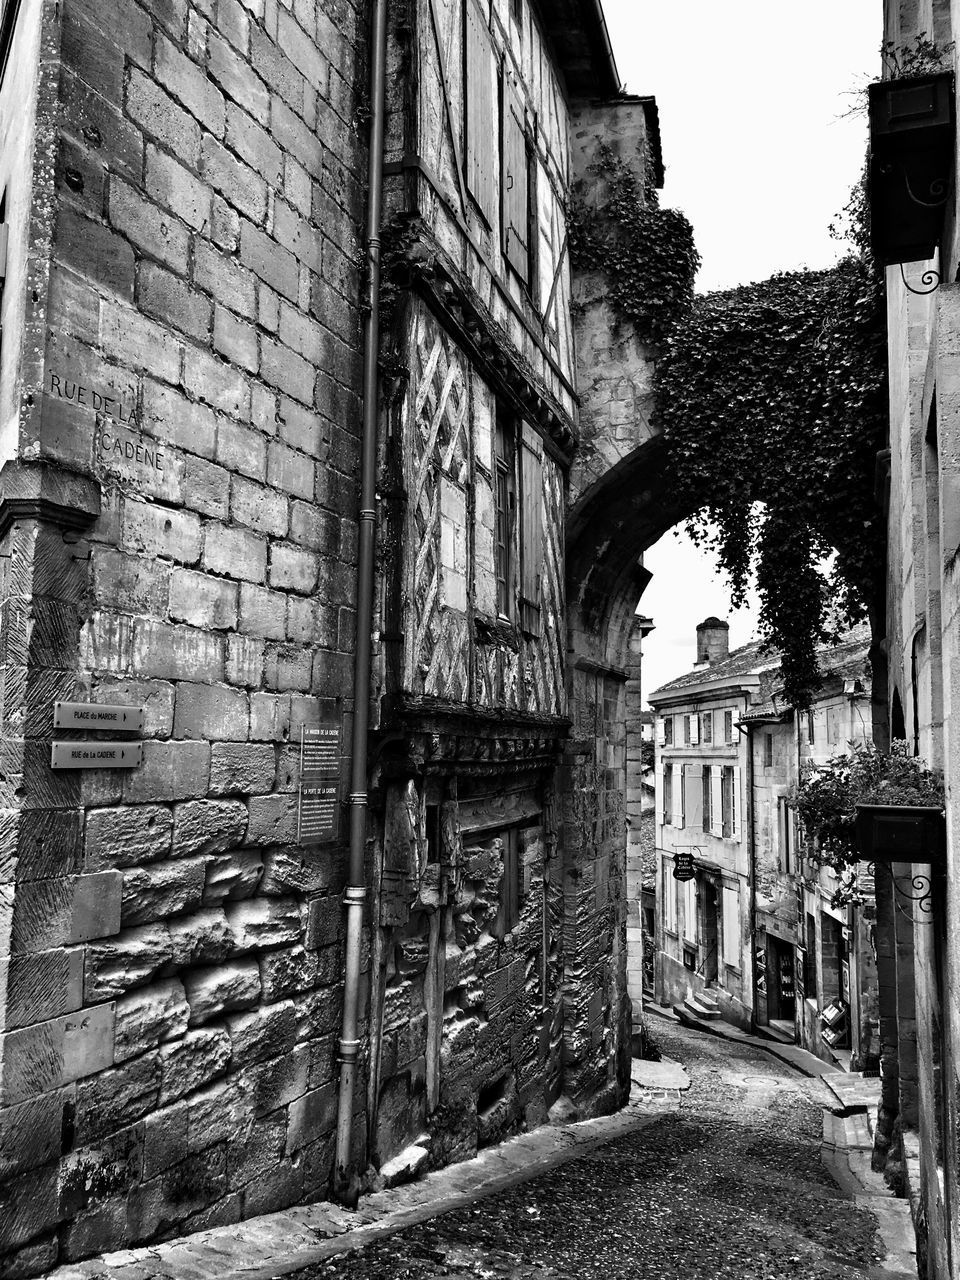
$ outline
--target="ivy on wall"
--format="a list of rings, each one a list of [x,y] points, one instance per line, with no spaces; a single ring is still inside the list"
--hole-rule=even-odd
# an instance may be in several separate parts
[[[673,485],[694,516],[688,525],[695,541],[712,546],[731,581],[735,604],[742,602],[752,568],[756,572],[762,638],[781,651],[785,695],[794,705],[806,706],[819,681],[815,650],[863,616],[882,579],[883,516],[874,496],[876,457],[886,432],[886,352],[882,278],[867,255],[856,252],[826,271],[784,273],[762,282],[699,297],[671,332],[655,375],[659,420],[668,444]],[[859,225],[857,196],[848,211]]]
[[[782,273],[766,281],[697,297],[692,288],[699,261],[691,228],[682,212],[660,209],[652,181],[642,179],[602,143],[590,170],[593,181],[575,183],[567,212],[571,261],[576,271],[603,273],[607,298],[619,323],[629,323],[654,357],[657,418],[667,443],[671,484],[680,503],[695,514],[687,526],[696,543],[712,547],[731,582],[734,605],[742,603],[752,572],[760,595],[760,637],[781,652],[785,696],[804,707],[820,682],[815,651],[862,617],[882,588],[883,516],[874,498],[876,455],[886,435],[886,347],[882,273],[870,257],[865,186],[861,180],[832,233],[853,251],[831,270]]]
[[[632,325],[642,343],[658,348],[675,321],[691,304],[695,274],[700,262],[690,224],[680,211],[660,208],[652,176],[640,177],[602,141],[589,170],[595,181],[574,183],[566,212],[571,262],[576,272],[600,272],[606,276],[607,297],[618,320]]]

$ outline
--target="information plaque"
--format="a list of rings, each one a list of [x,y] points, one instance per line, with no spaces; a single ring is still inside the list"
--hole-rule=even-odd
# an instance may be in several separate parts
[[[141,766],[143,746],[140,742],[73,741],[69,742],[52,742],[51,767],[57,769],[125,768],[135,768]]]
[[[313,729],[301,728],[300,784],[298,810],[298,843],[312,843],[335,839],[338,835],[340,803],[340,725],[331,725]]]
[[[144,723],[144,711],[142,707],[135,706],[81,703],[58,701],[54,703],[54,727],[66,729],[112,729],[133,732],[143,731]]]

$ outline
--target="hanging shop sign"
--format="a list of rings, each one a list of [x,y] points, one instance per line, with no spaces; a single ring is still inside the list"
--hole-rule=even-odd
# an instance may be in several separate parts
[[[673,877],[679,881],[688,881],[694,878],[695,872],[693,854],[688,852],[676,852],[674,861]]]

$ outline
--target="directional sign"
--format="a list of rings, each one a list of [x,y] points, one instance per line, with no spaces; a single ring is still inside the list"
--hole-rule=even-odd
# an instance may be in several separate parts
[[[72,742],[52,742],[51,765],[52,769],[129,768],[139,767],[142,762],[142,743],[136,742],[72,741]]]
[[[675,865],[673,871],[673,877],[679,881],[687,881],[695,878],[695,872],[693,854],[688,852],[677,852],[675,855]]]
[[[66,729],[110,729],[134,732],[142,731],[144,724],[144,712],[142,707],[132,706],[68,702],[58,701],[54,703],[54,727]]]

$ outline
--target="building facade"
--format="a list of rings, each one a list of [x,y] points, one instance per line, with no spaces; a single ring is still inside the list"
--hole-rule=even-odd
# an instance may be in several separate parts
[[[820,871],[804,856],[792,800],[802,770],[871,740],[868,640],[865,630],[819,655],[824,682],[809,709],[798,714],[778,698],[777,662],[753,643],[728,654],[725,624],[712,617],[698,627],[698,667],[649,695],[657,714],[657,999],[700,1017],[718,1011],[726,1020],[802,1046],[829,1061],[875,1070],[879,1054],[873,882],[860,875],[856,904],[834,905],[838,882],[830,870]]]
[[[657,896],[657,991],[660,1002],[675,1005],[689,999],[695,1011],[701,1007],[697,997],[707,993],[726,1020],[749,1029],[753,1012],[753,966],[746,797],[743,791],[748,762],[746,739],[737,729],[759,687],[756,645],[728,654],[728,624],[712,617],[697,627],[697,668],[648,696],[657,718],[656,804]],[[678,854],[687,863],[685,880],[674,878]]]
[[[858,871],[854,893],[837,896],[841,886],[830,868],[819,868],[808,858],[791,801],[802,771],[872,741],[869,635],[862,627],[840,646],[819,652],[822,683],[809,708],[800,712],[778,706],[776,671],[762,670],[760,697],[744,718],[750,753],[748,838],[755,885],[753,950],[756,964],[755,1023],[829,1061],[837,1061],[847,1069],[876,1071],[879,1065],[876,915],[872,878],[864,867]]]
[[[882,5],[883,39],[895,50],[905,49],[921,35],[935,48],[929,69],[939,72],[946,130],[933,154],[949,195],[931,208],[910,249],[885,246],[889,377],[889,436],[880,458],[881,495],[888,508],[887,585],[883,647],[887,656],[886,707],[891,738],[905,739],[930,767],[942,769],[946,784],[946,859],[878,868],[877,896],[880,925],[881,1028],[884,1089],[877,1157],[905,1179],[916,1226],[921,1275],[947,1280],[960,1269],[960,1159],[957,1146],[960,1073],[960,938],[957,907],[960,816],[957,793],[960,744],[955,719],[960,698],[960,474],[957,463],[960,420],[956,394],[960,329],[960,287],[955,283],[960,255],[955,112],[957,13],[949,4],[927,0],[915,6]],[[894,190],[873,192],[871,214],[875,227],[887,227]],[[905,234],[916,232],[917,206],[904,202],[910,213],[901,224]],[[920,905],[903,892],[915,879],[924,889]],[[920,129],[937,122],[927,108],[919,120]],[[923,156],[922,135],[911,142],[914,155]]]
[[[626,983],[626,647],[616,661],[569,640],[565,519],[581,412],[564,197],[606,133],[638,171],[662,171],[653,100],[622,97],[599,5],[568,0],[397,0],[393,2],[238,0],[12,0],[0,23],[0,212],[5,250],[0,354],[0,615],[4,767],[0,781],[0,1253],[11,1273],[29,1277],[60,1262],[359,1189],[397,1156],[406,1171],[446,1162],[546,1117],[557,1100],[579,1115],[616,1107],[629,1089],[629,1002]],[[370,685],[357,679],[371,635]]]

